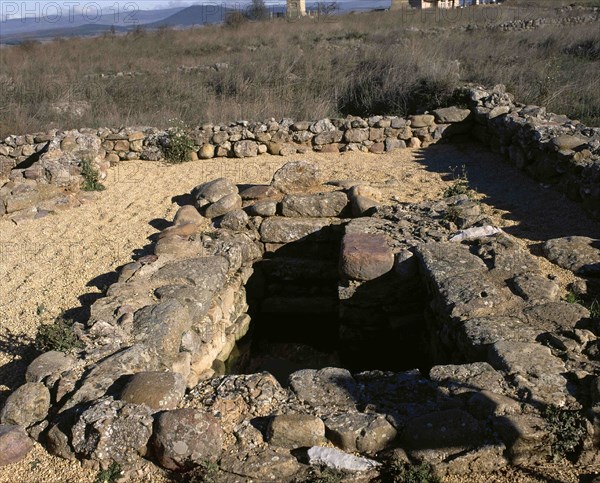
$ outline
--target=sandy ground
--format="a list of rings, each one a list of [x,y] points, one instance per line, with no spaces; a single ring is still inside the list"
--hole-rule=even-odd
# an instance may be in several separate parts
[[[477,187],[483,200],[493,206],[490,213],[505,230],[521,238],[535,251],[537,242],[553,237],[577,234],[600,237],[600,225],[589,220],[578,205],[528,179],[489,153],[473,146],[437,146],[425,150],[413,151],[405,150],[383,155],[348,153],[337,155],[312,153],[287,157],[263,156],[248,160],[223,159],[171,165],[152,162],[125,162],[111,169],[105,191],[84,206],[17,225],[7,220],[0,221],[0,373],[0,406],[11,391],[21,384],[27,364],[34,355],[30,345],[39,325],[52,320],[64,310],[82,316],[81,306],[88,305],[101,295],[101,289],[114,281],[114,271],[148,246],[151,235],[168,225],[178,207],[177,198],[202,182],[222,176],[239,183],[268,183],[274,171],[289,160],[308,159],[320,164],[327,180],[350,179],[381,183],[386,195],[395,196],[402,201],[416,201],[438,197],[451,182],[450,168],[465,165],[471,184]],[[96,473],[49,455],[37,444],[35,450],[18,464],[0,469],[0,482],[93,482]],[[545,481],[530,474],[499,475],[498,481]],[[560,466],[557,474],[548,470],[559,481],[577,481],[574,470]],[[546,270],[556,272],[563,283],[568,283],[569,275],[546,263]],[[139,481],[163,481],[157,471]]]

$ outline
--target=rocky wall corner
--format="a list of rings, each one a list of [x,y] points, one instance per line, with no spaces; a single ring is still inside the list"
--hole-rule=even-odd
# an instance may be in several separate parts
[[[600,363],[597,356],[600,324],[582,305],[561,301],[560,288],[542,269],[537,259],[473,208],[465,195],[420,203],[380,204],[376,186],[323,183],[317,166],[298,160],[277,170],[270,185],[238,186],[223,178],[198,185],[191,194],[194,203],[180,208],[171,226],[160,233],[153,252],[121,268],[119,278],[91,308],[89,319],[75,329],[85,348],[71,353],[48,352],[35,359],[27,369],[26,382],[10,396],[0,414],[0,448],[10,443],[13,452],[2,453],[2,465],[16,461],[30,449],[29,437],[40,440],[52,454],[102,467],[115,461],[128,470],[148,468],[148,460],[174,472],[190,471],[209,460],[218,466],[218,482],[233,479],[294,481],[327,467],[343,473],[345,480],[369,481],[384,475],[390,458],[404,465],[427,461],[438,475],[463,475],[515,465],[536,465],[556,455],[559,434],[548,415],[558,412],[577,428],[565,455],[587,470],[597,472],[600,425]],[[341,364],[292,370],[284,381],[268,372],[234,372],[230,364],[243,341],[260,336],[257,327],[266,313],[289,313],[289,306],[302,308],[305,336],[311,320],[322,313],[324,293],[304,290],[298,281],[334,282],[331,318],[339,317],[339,331],[330,355]],[[341,352],[350,347],[355,357],[374,348],[391,356],[376,365],[396,363],[415,346],[421,358],[406,358],[404,368],[382,365],[348,370]],[[550,261],[567,267],[566,243],[579,243],[580,261],[590,254],[600,259],[598,246],[580,239],[550,241],[545,250]],[[322,338],[322,325],[307,334],[313,342]],[[288,343],[283,352],[290,361],[299,353]],[[446,215],[462,211],[460,227]],[[290,319],[278,315],[278,328]],[[571,259],[570,270],[583,269]]]

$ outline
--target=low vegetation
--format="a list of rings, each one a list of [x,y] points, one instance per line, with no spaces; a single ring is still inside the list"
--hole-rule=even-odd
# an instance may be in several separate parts
[[[383,467],[382,474],[382,482],[391,483],[441,483],[441,481],[435,474],[431,465],[427,462],[423,462],[416,464],[409,464],[396,459],[392,459]]]
[[[557,2],[534,1],[549,8],[528,6],[531,2],[508,1],[505,5],[432,12],[377,12],[308,18],[292,22],[281,19],[238,22],[193,29],[146,32],[141,29],[128,35],[109,34],[101,38],[60,40],[42,44],[32,42],[19,46],[3,48],[0,58],[0,95],[4,101],[0,109],[0,136],[58,128],[139,125],[169,126],[167,120],[176,117],[190,125],[239,119],[260,120],[271,118],[315,119],[330,116],[378,114],[404,114],[452,103],[454,88],[467,82],[489,85],[502,83],[522,102],[544,105],[552,112],[563,113],[591,125],[600,125],[600,98],[597,94],[597,75],[600,64],[600,30],[596,22],[565,26],[551,24],[532,30],[490,30],[484,27],[516,20],[581,15],[581,11],[563,11],[552,7]],[[83,102],[87,109],[53,109],[54,103]]]
[[[587,308],[590,312],[591,318],[600,318],[600,300],[596,297],[591,300],[587,301],[579,295],[572,291],[568,291],[563,300],[569,303],[579,304]]]
[[[220,469],[218,464],[207,461],[202,464],[189,471],[184,473],[173,477],[172,482],[191,483],[216,483],[218,480]]]
[[[167,138],[165,141],[164,152],[166,160],[171,163],[179,163],[191,160],[190,156],[192,151],[194,148],[194,142],[189,136],[187,126],[182,122],[178,120],[171,120],[170,122],[175,124],[167,129]]]
[[[51,324],[41,324],[36,335],[34,343],[35,348],[40,352],[55,351],[67,352],[73,349],[83,347],[82,343],[73,330],[74,321],[62,315],[55,319]]]
[[[471,191],[469,186],[469,182],[468,175],[464,164],[460,169],[460,171],[458,167],[450,167],[453,179],[452,184],[445,190],[443,194],[444,198],[448,198],[453,196],[462,195],[464,194],[469,195]]]
[[[119,464],[114,461],[108,468],[100,470],[97,475],[94,483],[115,483],[123,476],[123,472]]]
[[[574,458],[581,449],[586,433],[586,421],[581,411],[574,410],[570,410],[550,405],[543,410],[542,415],[546,421],[547,427],[553,439],[552,444],[552,458],[555,460],[562,458]]]
[[[81,174],[83,178],[81,189],[85,191],[101,191],[105,189],[105,187],[99,180],[99,174],[97,170],[92,166],[91,162],[87,160],[83,160],[80,165],[81,169]]]

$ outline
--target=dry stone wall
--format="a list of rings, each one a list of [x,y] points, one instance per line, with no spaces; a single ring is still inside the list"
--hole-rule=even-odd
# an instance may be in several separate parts
[[[217,481],[298,481],[325,466],[345,472],[346,478],[376,479],[389,457],[403,463],[429,462],[440,476],[546,462],[564,439],[543,415],[548,408],[574,419],[566,454],[589,472],[599,470],[600,412],[600,323],[581,304],[561,302],[559,286],[543,272],[536,258],[521,248],[516,239],[491,226],[489,220],[463,195],[429,202],[380,205],[375,186],[333,181],[324,185],[317,166],[296,160],[276,172],[270,185],[238,186],[223,178],[200,184],[191,193],[192,204],[181,206],[171,226],[160,232],[152,253],[123,266],[116,282],[91,307],[89,319],[75,328],[85,348],[68,353],[46,352],[33,361],[26,372],[26,383],[10,396],[0,414],[0,447],[10,441],[18,442],[0,464],[15,462],[30,450],[24,430],[59,456],[106,467],[113,460],[127,469],[140,469],[148,459],[172,471],[188,471],[209,461],[219,464]],[[272,330],[289,329],[304,341],[271,346],[289,362],[302,362],[283,373],[252,371],[252,363],[240,364],[243,343],[259,338],[264,320],[277,321]],[[545,248],[550,260],[593,279],[595,272],[583,262],[590,253],[600,259],[597,242],[578,238],[553,240]],[[312,346],[324,340],[332,339],[327,359],[320,359]],[[374,361],[360,354],[387,354]],[[300,345],[311,356],[297,359]],[[564,256],[572,245],[579,257]],[[317,325],[310,323],[321,314],[327,314]],[[335,320],[333,327],[321,322]]]
[[[188,132],[193,144],[191,158],[235,157],[239,158],[252,157],[265,153],[276,155],[302,154],[308,151],[329,152],[352,151],[383,153],[397,149],[426,147],[441,140],[464,139],[477,139],[504,155],[520,169],[543,182],[555,185],[573,199],[580,201],[593,216],[600,216],[600,128],[590,128],[565,116],[549,113],[542,107],[518,104],[502,85],[490,90],[478,87],[469,87],[462,91],[466,107],[455,106],[405,118],[396,116],[350,117],[343,119],[325,119],[311,122],[286,119],[254,123],[243,121],[222,125],[203,125]],[[101,180],[105,177],[110,166],[125,160],[162,160],[170,142],[169,134],[155,128],[136,128],[60,131],[21,136],[10,136],[0,143],[0,176],[8,176],[9,181],[0,190],[0,215],[7,215],[17,220],[42,216],[53,210],[75,205],[85,200],[85,196],[74,195],[81,183],[81,163],[88,160],[98,172]]]

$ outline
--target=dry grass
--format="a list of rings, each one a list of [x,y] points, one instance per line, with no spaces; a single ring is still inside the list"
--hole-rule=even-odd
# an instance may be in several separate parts
[[[592,125],[600,125],[600,99],[596,93],[600,62],[600,30],[597,23],[569,26],[547,26],[538,30],[514,32],[465,31],[459,27],[503,22],[517,18],[555,17],[566,14],[550,8],[522,8],[523,0],[512,0],[518,6],[465,9],[444,15],[418,12],[376,12],[289,23],[285,21],[249,22],[235,28],[216,26],[181,31],[139,32],[125,36],[106,36],[102,38],[59,40],[45,44],[30,43],[0,50],[0,135],[40,131],[55,127],[63,129],[85,126],[155,125],[166,127],[169,119],[178,118],[191,125],[237,119],[261,120],[269,117],[305,119],[352,114],[390,113],[401,114],[448,103],[453,89],[466,81],[487,84],[503,83],[523,102],[545,105],[554,112],[564,113]],[[63,101],[87,101],[91,107],[82,117],[52,111],[51,104]],[[177,71],[180,66],[213,65],[218,62],[229,63],[229,69],[186,72]],[[89,74],[105,74],[131,71],[144,74],[136,77],[87,78]]]

